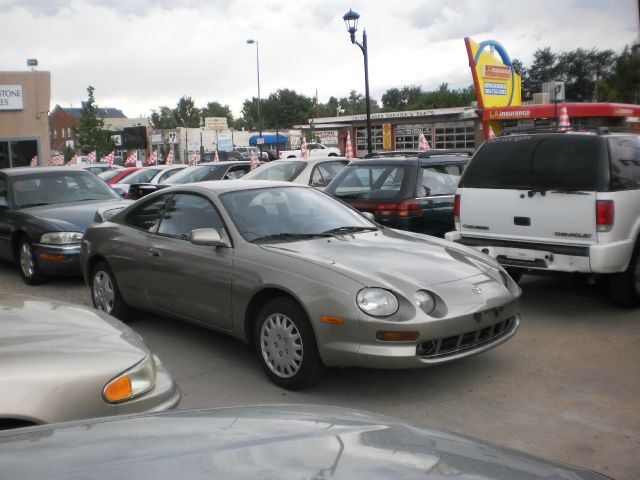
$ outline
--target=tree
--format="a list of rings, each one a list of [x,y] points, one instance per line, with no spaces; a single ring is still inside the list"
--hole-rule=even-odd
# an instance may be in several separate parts
[[[206,107],[202,108],[200,112],[201,116],[203,120],[207,117],[226,117],[228,125],[232,126],[234,122],[234,118],[229,106],[227,105],[223,105],[216,101],[206,103]]]
[[[542,92],[542,83],[558,80],[557,76],[558,74],[557,57],[551,50],[549,46],[544,49],[539,49],[534,52],[534,61],[532,65],[528,70],[529,83],[530,93]]]
[[[104,128],[104,123],[103,116],[95,102],[94,95],[94,87],[88,85],[87,92],[88,96],[86,101],[82,103],[80,123],[76,130],[78,143],[78,146],[83,153],[87,154],[94,150],[101,154],[109,153],[114,147],[112,139]]]
[[[173,111],[173,113],[177,126],[181,127],[196,128],[200,127],[201,123],[201,111],[196,107],[192,98],[184,96],[179,99],[176,107]]]
[[[315,116],[314,99],[298,93],[294,90],[286,89],[278,89],[275,93],[271,94],[261,105],[261,110],[264,128],[274,129],[289,128],[295,125],[306,124],[309,118]]]
[[[609,100],[639,104],[640,102],[640,42],[637,42],[630,47],[626,46],[622,54],[615,59],[613,70],[608,86],[611,92]]]
[[[524,64],[518,59],[512,59],[512,66],[515,71],[521,78],[521,90],[522,100],[530,99],[532,94],[531,86],[531,82],[529,78],[528,71],[524,66]]]
[[[177,127],[177,123],[176,118],[172,109],[166,106],[159,107],[159,112],[153,109],[151,116],[151,122],[154,129],[172,129]]]

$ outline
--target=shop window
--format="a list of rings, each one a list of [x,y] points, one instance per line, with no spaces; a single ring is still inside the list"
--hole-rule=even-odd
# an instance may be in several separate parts
[[[475,148],[475,134],[473,121],[468,122],[453,122],[436,124],[435,133],[435,148],[442,149],[452,149]]]
[[[374,151],[383,150],[383,140],[382,127],[381,126],[377,127],[371,127],[372,135],[372,147]],[[356,128],[356,149],[362,151],[367,151],[367,140],[366,136],[367,132],[366,128]]]
[[[32,158],[37,155],[38,151],[37,140],[23,140],[21,141],[0,141],[0,168],[5,168],[25,166],[29,166]]]
[[[9,154],[9,147],[8,142],[0,142],[0,169],[10,167]]]
[[[421,129],[431,147],[432,145],[432,124],[416,124],[414,125],[396,125],[395,130],[395,150],[417,150],[419,147],[419,134]]]

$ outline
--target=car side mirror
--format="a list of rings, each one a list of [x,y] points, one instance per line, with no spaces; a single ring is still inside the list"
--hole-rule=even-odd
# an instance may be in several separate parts
[[[189,238],[190,242],[196,245],[223,247],[230,247],[229,242],[224,238],[223,238],[218,230],[214,228],[203,228],[201,229],[195,229],[190,232]]]
[[[373,222],[375,222],[376,221],[375,216],[373,213],[369,212],[360,212],[364,217]]]

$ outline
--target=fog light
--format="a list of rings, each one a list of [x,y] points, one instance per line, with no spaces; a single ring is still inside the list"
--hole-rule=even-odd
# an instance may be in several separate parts
[[[416,341],[419,336],[419,332],[415,331],[378,331],[376,334],[376,338],[380,341],[407,342]]]

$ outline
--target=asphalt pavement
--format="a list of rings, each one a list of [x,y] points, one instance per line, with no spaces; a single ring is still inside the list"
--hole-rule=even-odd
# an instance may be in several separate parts
[[[322,383],[304,392],[290,392],[274,386],[262,372],[252,349],[241,342],[198,326],[142,312],[131,324],[172,373],[184,394],[179,409],[274,403],[301,403],[324,404],[367,410],[398,417],[416,424],[431,426],[482,439],[552,460],[593,469],[617,479],[640,479],[640,373],[640,310],[620,310],[609,303],[605,288],[587,283],[584,279],[569,277],[546,278],[525,276],[522,285],[525,292],[521,300],[522,325],[514,339],[484,354],[440,366],[420,370],[394,371],[355,369],[331,369]],[[89,290],[80,278],[56,280],[39,287],[26,287],[13,265],[0,264],[0,291],[29,294],[87,305],[91,304]]]

